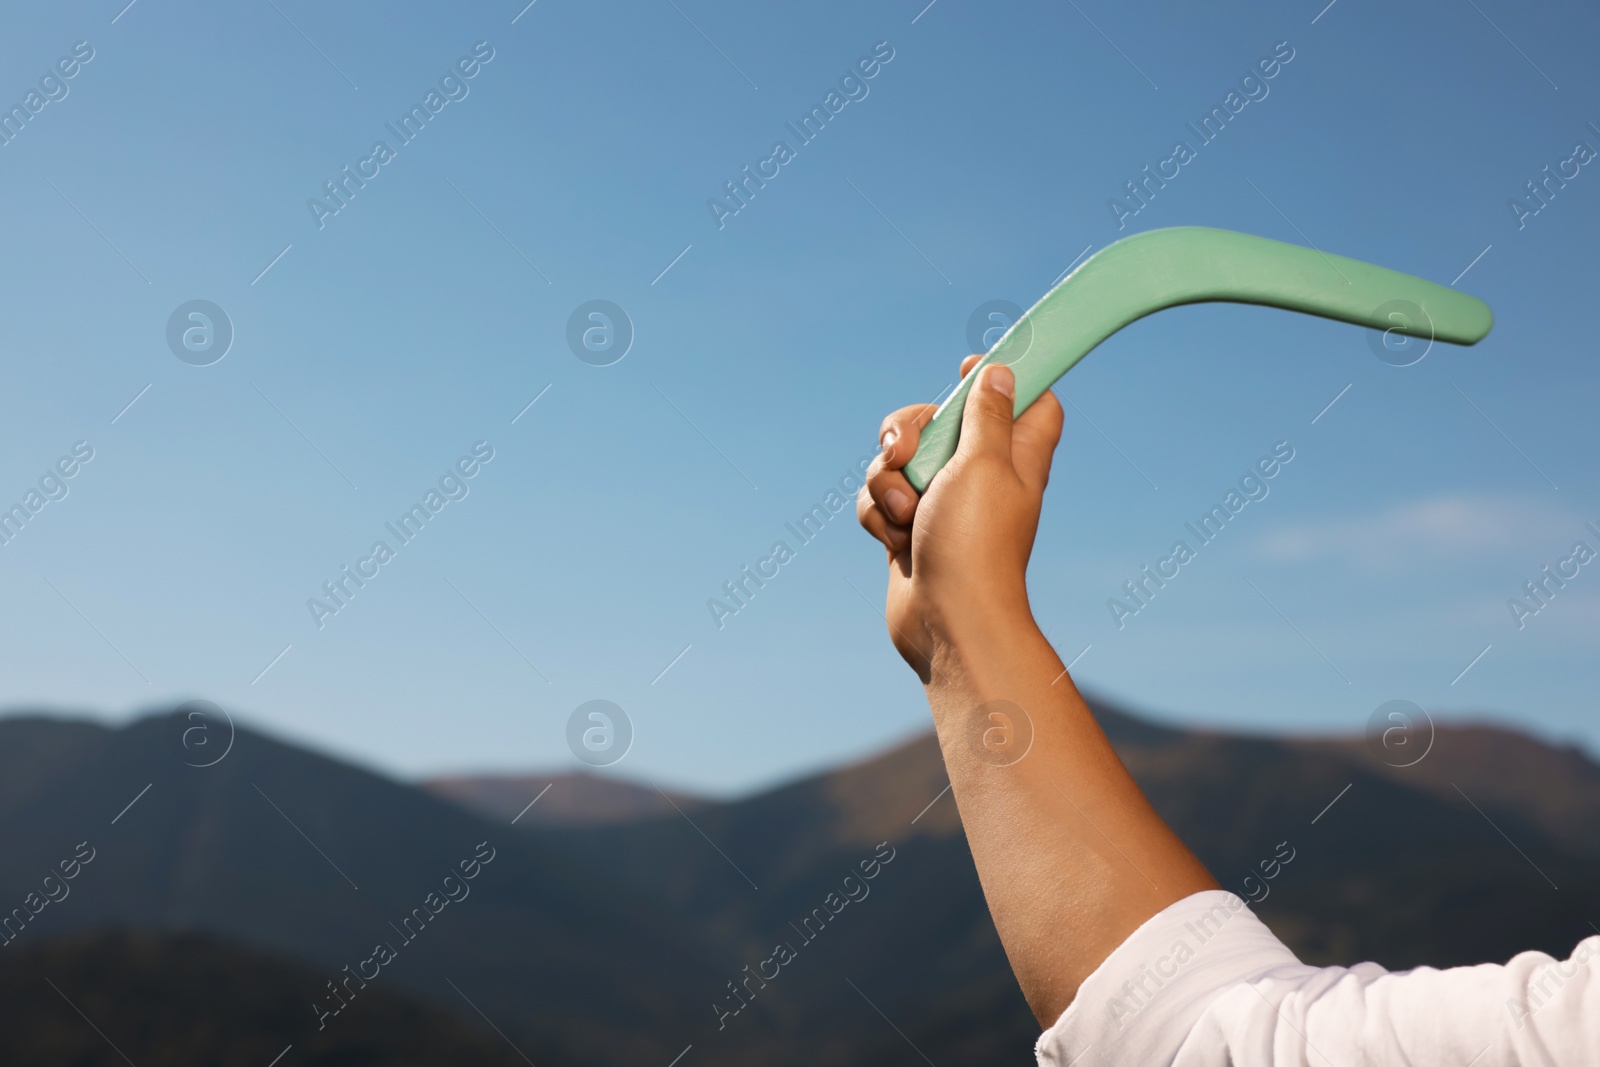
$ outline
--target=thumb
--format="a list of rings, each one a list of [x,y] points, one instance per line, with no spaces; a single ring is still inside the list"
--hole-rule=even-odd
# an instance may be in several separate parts
[[[965,456],[988,455],[1010,462],[1011,456],[1015,376],[1005,364],[995,363],[982,367],[965,400],[957,454]]]

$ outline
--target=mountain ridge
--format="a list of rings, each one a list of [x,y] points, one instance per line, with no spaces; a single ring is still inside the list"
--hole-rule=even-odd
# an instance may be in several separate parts
[[[11,951],[112,928],[194,933],[307,964],[333,978],[373,957],[373,942],[392,942],[397,957],[380,978],[477,1026],[479,1009],[534,1059],[576,1064],[669,1061],[692,1043],[697,1064],[911,1063],[904,1041],[862,997],[943,1064],[978,1064],[1026,1051],[1038,1029],[1016,987],[988,915],[934,739],[926,733],[865,759],[741,798],[606,822],[560,825],[486,817],[427,790],[241,727],[227,756],[211,767],[186,766],[185,717],[175,711],[116,727],[36,718],[0,720],[0,844],[14,860],[0,874],[0,902],[20,902],[42,874],[86,838],[98,852],[63,899],[29,922]],[[1154,804],[1231,891],[1260,896],[1256,911],[1309,962],[1453,965],[1502,958],[1529,947],[1564,953],[1587,930],[1587,905],[1600,891],[1590,814],[1600,795],[1600,767],[1579,752],[1477,728],[1439,727],[1423,769],[1388,767],[1358,738],[1319,741],[1172,728],[1095,699],[1091,707]],[[881,846],[894,852],[862,897],[801,946],[798,923]],[[794,942],[800,956],[739,1016],[724,1019],[730,984],[772,953],[774,940]],[[480,846],[496,853],[470,883],[470,896],[401,927]],[[1295,855],[1267,886],[1258,867],[1283,842]],[[314,1027],[321,987],[305,990],[305,1026]]]

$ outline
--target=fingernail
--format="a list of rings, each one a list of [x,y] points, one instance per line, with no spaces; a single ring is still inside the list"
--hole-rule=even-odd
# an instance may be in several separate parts
[[[983,386],[1010,398],[1014,396],[1014,375],[1007,365],[1001,364],[992,364],[984,372]]]
[[[885,454],[889,454],[898,438],[898,432],[892,428],[885,431],[880,442],[880,449]]]
[[[909,518],[912,508],[913,502],[909,495],[897,488],[892,488],[885,493],[885,503],[890,514],[896,521],[902,522]]]

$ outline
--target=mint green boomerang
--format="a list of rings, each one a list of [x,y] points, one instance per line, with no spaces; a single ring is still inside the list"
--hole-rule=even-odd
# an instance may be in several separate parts
[[[903,471],[919,494],[956,452],[965,400],[978,368],[997,361],[1009,364],[1017,377],[1014,413],[1018,415],[1101,342],[1128,324],[1159,310],[1185,304],[1220,301],[1278,307],[1383,330],[1468,345],[1481,340],[1492,327],[1493,315],[1484,301],[1422,279],[1352,259],[1232,231],[1195,227],[1181,227],[1144,232],[1113,243],[1088,259],[1033,306],[1014,324],[942,405],[922,433],[918,450]]]

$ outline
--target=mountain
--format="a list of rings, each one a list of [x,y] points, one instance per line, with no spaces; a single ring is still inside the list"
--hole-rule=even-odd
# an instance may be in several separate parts
[[[1443,727],[1433,749],[1413,767],[1394,767],[1370,758],[1364,764],[1384,776],[1447,799],[1462,799],[1456,783],[1471,783],[1472,801],[1519,814],[1560,844],[1580,855],[1600,859],[1600,767],[1581,749],[1572,745],[1551,745],[1516,731],[1487,724]],[[1335,738],[1304,742],[1310,750],[1340,751],[1359,760],[1366,754],[1362,739]]]
[[[1600,921],[1596,825],[1588,815],[1600,801],[1600,767],[1576,750],[1551,746],[1508,730],[1487,726],[1437,727],[1427,758],[1409,768],[1386,765],[1362,739],[1277,739],[1192,731],[1139,731],[1141,739],[1108,722],[1120,755],[1162,813],[1226,887],[1247,897],[1245,882],[1284,840],[1296,854],[1255,910],[1307,962],[1330,964],[1372,959],[1392,968],[1499,961],[1530,947],[1564,955]],[[1484,757],[1498,748],[1509,754],[1504,761]],[[1551,801],[1559,783],[1568,801]]]
[[[429,792],[496,821],[512,822],[521,826],[594,826],[672,814],[675,808],[690,812],[704,803],[699,798],[585,772],[557,772],[552,774],[452,776],[433,777],[420,784]]]
[[[598,1063],[655,1055],[682,1010],[672,991],[687,984],[705,988],[721,983],[694,934],[649,895],[618,892],[614,875],[542,840],[481,818],[419,790],[241,728],[221,762],[196,768],[184,743],[192,722],[177,712],[114,728],[23,717],[0,722],[0,841],[8,861],[0,872],[0,915],[27,908],[28,893],[42,894],[46,873],[91,850],[59,903],[47,903],[6,947],[12,952],[60,934],[114,927],[201,932],[320,967],[327,976],[303,991],[303,1033],[317,1028],[316,1004],[330,1004],[324,984],[348,968],[372,972],[375,947],[387,944],[395,958],[378,966],[378,985],[400,987],[462,1012],[462,994],[504,1031],[529,1038],[523,1049],[537,1062]]]
[[[925,1054],[943,1067],[1025,1057],[1037,1032],[991,926],[935,743],[926,735],[862,762],[735,801],[650,806],[609,779],[600,787],[625,798],[600,818],[531,820],[532,811],[584,809],[587,776],[504,783],[499,796],[459,779],[447,790],[405,785],[241,728],[228,755],[211,767],[186,766],[183,715],[149,717],[119,729],[38,717],[0,720],[0,914],[62,888],[43,877],[88,848],[65,897],[22,925],[7,951],[50,950],[64,938],[110,929],[203,934],[218,950],[290,959],[310,968],[298,1031],[284,1031],[283,1043],[310,1039],[340,969],[378,968],[370,991],[418,997],[483,1032],[486,1019],[538,1064],[699,1064],[923,1064]],[[1389,767],[1351,738],[1285,739],[1163,727],[1095,701],[1094,711],[1154,803],[1228,889],[1259,898],[1258,913],[1308,961],[1446,965],[1503,959],[1528,947],[1563,953],[1587,933],[1600,883],[1595,836],[1600,770],[1586,755],[1489,726],[1438,728],[1426,760],[1410,768]],[[357,999],[327,1026],[360,1020],[364,1002]],[[776,978],[750,977],[763,960],[781,960]],[[547,784],[550,791],[512,827],[510,823]],[[391,945],[392,961],[374,965],[377,944]],[[34,1025],[2,1007],[8,1025]]]
[[[0,1028],[0,1062],[11,1064],[72,1064],[78,1067],[186,1067],[200,1062],[218,1067],[264,1067],[280,1055],[298,1067],[381,1064],[385,1067],[429,1067],[441,1063],[471,1067],[524,1067],[524,1058],[486,1026],[469,1027],[448,1012],[419,1000],[374,989],[359,993],[360,1011],[290,1044],[283,1035],[304,1031],[305,993],[325,980],[320,970],[195,934],[112,931],[51,940],[0,956],[0,1001],[12,1024]]]

